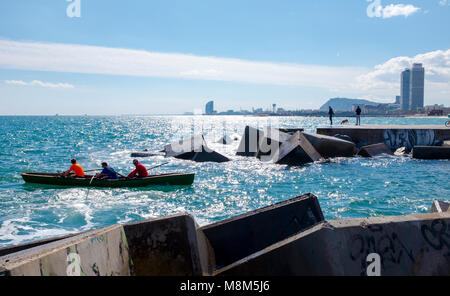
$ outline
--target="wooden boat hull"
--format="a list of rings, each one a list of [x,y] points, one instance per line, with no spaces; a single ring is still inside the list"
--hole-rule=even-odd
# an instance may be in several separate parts
[[[57,174],[45,173],[37,173],[25,172],[21,174],[25,182],[30,183],[65,186],[80,187],[145,187],[153,185],[190,185],[193,183],[195,174],[191,173],[187,174],[174,173],[170,174],[152,175],[148,177],[129,179],[121,178],[116,180],[110,179],[106,179],[100,180],[91,178],[94,176],[76,177],[62,177]]]

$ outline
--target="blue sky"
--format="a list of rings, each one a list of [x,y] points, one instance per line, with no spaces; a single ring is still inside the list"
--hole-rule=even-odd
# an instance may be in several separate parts
[[[413,1],[363,0],[340,1],[334,0],[250,1],[171,1],[133,1],[79,0],[81,17],[68,17],[66,8],[73,3],[63,0],[5,0],[0,2],[0,114],[173,114],[202,109],[209,99],[214,99],[216,109],[221,110],[259,107],[268,108],[273,103],[288,109],[303,109],[318,108],[331,97],[365,98],[383,102],[391,102],[399,92],[400,71],[413,62],[423,62],[427,72],[425,104],[436,103],[450,105],[450,1],[440,0]]]

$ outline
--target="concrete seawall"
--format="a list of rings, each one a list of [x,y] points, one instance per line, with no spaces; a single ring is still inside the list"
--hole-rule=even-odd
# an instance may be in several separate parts
[[[443,125],[407,125],[366,125],[356,126],[340,125],[342,126],[324,127],[317,128],[317,133],[324,135],[333,136],[337,134],[349,136],[353,142],[362,146],[380,143],[384,143],[393,151],[402,147],[406,147],[410,150],[415,146],[432,146],[438,141],[442,141],[450,139],[450,128],[447,128]]]

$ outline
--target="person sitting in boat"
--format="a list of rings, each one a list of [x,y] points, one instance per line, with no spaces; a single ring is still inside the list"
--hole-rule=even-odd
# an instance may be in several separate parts
[[[100,173],[96,174],[95,177],[97,179],[118,179],[118,175],[115,170],[115,169],[110,166],[105,162],[101,162],[103,163],[101,164],[103,169]]]
[[[76,159],[71,159],[72,166],[67,171],[63,172],[63,175],[66,176],[71,176],[84,177],[85,175],[84,171],[81,165],[77,163]]]
[[[129,174],[128,177],[129,178],[141,177],[145,177],[149,176],[146,168],[141,164],[139,162],[136,158],[135,160],[134,158],[133,163],[135,165],[136,169]]]

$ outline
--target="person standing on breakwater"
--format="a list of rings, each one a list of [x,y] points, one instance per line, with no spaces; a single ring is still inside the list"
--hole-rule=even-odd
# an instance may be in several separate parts
[[[95,178],[100,179],[118,179],[118,176],[115,170],[105,162],[102,162],[102,166],[103,170],[99,173],[95,175]]]
[[[334,113],[334,112],[331,106],[329,106],[329,110],[328,115],[329,113],[330,124],[333,125],[333,121],[332,121]]]
[[[134,158],[133,163],[136,167],[136,169],[129,174],[128,177],[129,178],[141,177],[145,177],[149,176],[147,170],[143,165],[139,163],[137,159],[135,159]]]
[[[360,125],[360,118],[361,110],[360,106],[357,106],[356,111],[355,109],[356,115],[356,125]]]
[[[85,174],[83,169],[81,165],[77,163],[76,159],[71,159],[72,166],[66,171],[61,174],[64,176],[72,176],[83,177]]]

